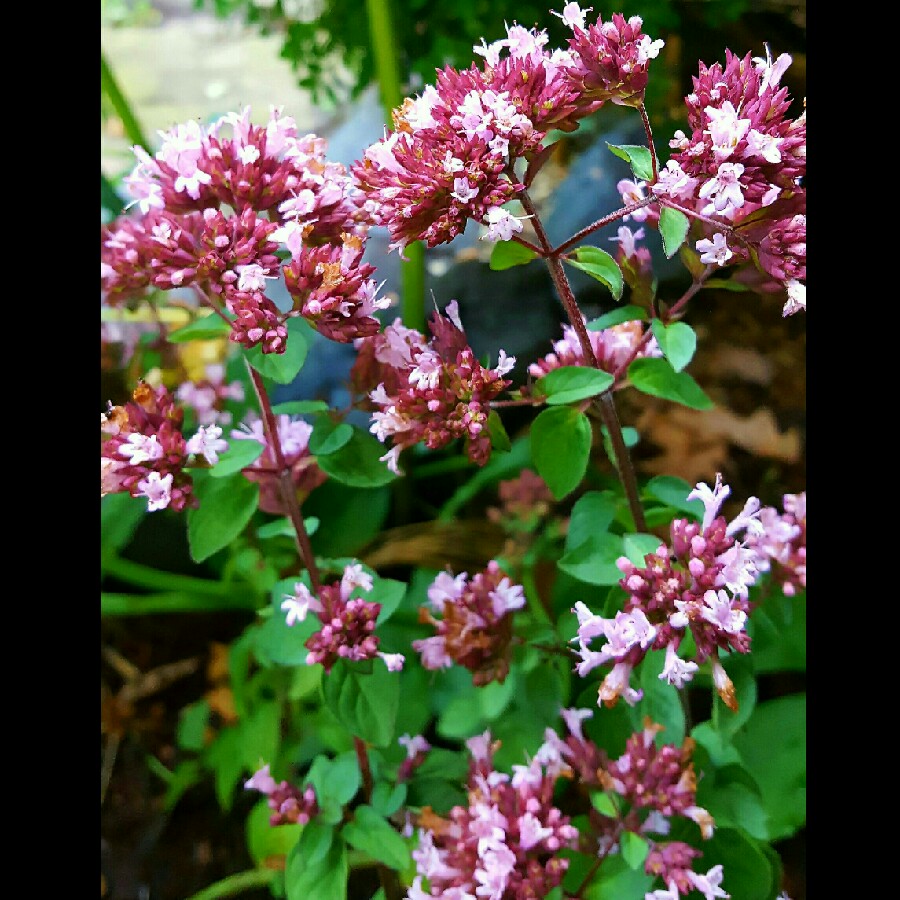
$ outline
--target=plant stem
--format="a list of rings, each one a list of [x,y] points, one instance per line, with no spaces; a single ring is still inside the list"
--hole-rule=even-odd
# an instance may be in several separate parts
[[[651,156],[652,175],[651,182],[655,183],[658,176],[658,161],[653,141],[652,130],[648,114],[644,104],[641,103],[638,108],[644,127],[649,151]]]
[[[321,592],[321,583],[313,551],[300,508],[290,470],[285,461],[281,445],[276,419],[261,375],[244,359],[259,403],[268,442],[272,450],[279,473],[279,479],[282,499],[296,533],[296,540],[300,555],[309,574],[313,593],[317,595]]]
[[[106,574],[138,586],[163,591],[183,591],[189,593],[220,597],[231,596],[234,592],[233,587],[222,582],[164,571],[125,559],[113,554],[102,561],[102,568]]]
[[[592,347],[584,320],[558,254],[560,250],[553,250],[534,205],[527,191],[523,189],[518,196],[523,207],[532,217],[531,221],[545,254],[545,259],[558,294],[571,324],[577,334],[584,358],[587,364],[595,368],[600,368]],[[592,402],[599,413],[609,435],[614,454],[614,461],[625,491],[636,530],[645,533],[647,528],[639,495],[636,476],[623,436],[612,392],[607,390]]]
[[[184,591],[171,591],[146,594],[135,594],[111,592],[101,592],[101,615],[106,617],[199,612],[214,612],[240,610],[253,611],[258,605],[249,597],[239,594],[195,594]]]
[[[235,896],[248,890],[269,885],[277,875],[277,871],[273,869],[264,869],[260,868],[230,875],[192,895],[186,900],[214,900],[218,898]]]
[[[400,77],[396,35],[391,19],[390,0],[365,0],[369,23],[370,44],[373,52],[378,85],[386,122],[392,122],[392,110],[401,105],[403,98]],[[420,241],[407,246],[404,251],[406,258],[401,257],[401,318],[405,326],[421,331],[425,330],[425,281],[424,248]]]
[[[610,223],[619,219],[654,202],[658,202],[658,198],[651,194],[651,196],[610,213],[587,226],[561,244],[556,248],[548,251],[554,255],[559,255],[579,241],[588,235]]]
[[[354,734],[353,741],[361,773],[364,795],[367,803],[371,801],[373,786],[373,779],[366,744],[362,739]],[[377,869],[386,900],[401,900],[402,894],[397,873],[388,867],[379,863]]]
[[[149,153],[151,148],[129,104],[119,88],[112,71],[101,48],[101,88],[106,94],[122,123],[126,133],[132,144],[139,145]]]

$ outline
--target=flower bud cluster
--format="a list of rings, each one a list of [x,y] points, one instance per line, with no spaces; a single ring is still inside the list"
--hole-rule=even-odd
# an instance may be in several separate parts
[[[428,589],[428,596],[433,612],[426,607],[420,607],[420,620],[434,626],[437,632],[434,636],[412,642],[413,649],[421,654],[422,665],[427,669],[449,668],[455,663],[472,672],[474,685],[480,686],[493,681],[503,682],[509,672],[512,631],[512,612],[525,606],[524,588],[514,583],[493,559],[482,572],[476,573],[470,580],[466,571],[454,577],[450,572],[440,573]]]
[[[657,736],[664,728],[645,716],[643,728],[629,737],[623,754],[615,760],[583,733],[582,721],[593,717],[593,710],[572,708],[560,711],[569,733],[561,739],[551,727],[545,730],[545,742],[535,756],[555,771],[559,770],[573,778],[579,789],[588,793],[603,791],[611,798],[613,813],[606,814],[593,807],[589,815],[592,849],[602,856],[618,851],[625,831],[637,834],[650,845],[644,868],[647,874],[657,876],[667,885],[676,884],[683,894],[694,887],[693,859],[703,854],[683,841],[665,840],[672,828],[673,820],[686,819],[697,824],[704,841],[714,836],[715,823],[708,811],[696,803],[696,779],[692,758],[695,742],[687,736],[681,746],[658,743]]]
[[[243,385],[239,380],[225,384],[225,370],[223,365],[215,363],[205,365],[205,375],[201,379],[184,381],[177,389],[175,396],[185,409],[191,409],[199,425],[229,425],[233,419],[231,413],[224,408],[224,403],[229,400],[240,402],[244,400],[245,394]]]
[[[110,405],[107,413],[101,415],[101,495],[126,492],[132,496],[146,498],[148,511],[170,508],[177,511],[196,504],[191,476],[184,468],[188,463],[203,458],[201,465],[213,464],[227,444],[220,439],[221,431],[217,426],[201,427],[197,435],[186,442],[182,432],[184,411],[175,405],[174,398],[164,386],[154,387],[142,381],[133,392],[132,400],[121,406]]]
[[[310,785],[302,790],[284,780],[276,783],[270,772],[270,767],[267,763],[252,775],[244,784],[245,789],[257,790],[268,797],[268,805],[273,811],[269,820],[271,826],[286,824],[306,824],[319,812],[314,788]]]
[[[394,130],[368,148],[351,169],[367,199],[374,221],[389,228],[394,249],[422,239],[430,248],[461,235],[470,219],[487,226],[489,240],[506,240],[523,228],[520,220],[501,208],[524,188],[512,172],[517,159],[533,160],[542,149],[542,141],[551,129],[574,131],[580,120],[608,101],[635,104],[642,100],[649,60],[657,55],[662,44],[641,33],[641,18],[616,16],[609,22],[585,26],[585,12],[572,2],[561,17],[574,32],[567,47],[546,51],[547,33],[515,24],[506,26],[506,38],[473,48],[485,61],[461,72],[449,67],[437,72],[436,85],[428,85],[418,97],[406,99],[393,113]]]
[[[325,481],[327,476],[316,464],[315,457],[310,454],[308,444],[312,429],[309,423],[286,414],[276,416],[278,438],[285,467],[290,471],[292,482],[301,501],[316,487]],[[238,440],[254,440],[266,447],[261,455],[250,465],[242,470],[247,480],[260,483],[259,509],[274,515],[290,515],[282,497],[277,457],[260,418],[242,424],[240,428],[231,430],[231,438]]]
[[[358,563],[346,566],[341,580],[322,587],[315,596],[302,582],[296,582],[294,593],[286,596],[280,608],[286,611],[286,623],[290,626],[305,619],[310,610],[317,615],[322,627],[308,638],[304,645],[309,651],[306,658],[307,665],[320,663],[328,674],[339,659],[355,661],[375,658],[378,654],[379,638],[374,632],[381,605],[353,595],[358,587],[367,592],[373,588],[373,580]],[[392,668],[393,659],[385,659],[389,669],[394,670],[402,665],[402,656],[398,665]]]
[[[378,287],[368,276],[376,270],[374,266],[362,263],[364,247],[363,238],[345,232],[342,236],[342,245],[328,244],[316,247],[303,247],[284,270],[286,286],[294,301],[294,309],[319,332],[329,339],[342,343],[377,334],[382,324],[374,315],[376,310],[385,309],[392,303],[388,298],[376,298]]]
[[[772,572],[773,578],[778,581],[784,594],[790,596],[806,589],[806,491],[799,494],[784,494],[783,499],[783,514],[773,507],[765,507],[760,510],[759,518],[764,530],[747,538],[747,545],[755,554],[756,565],[760,572]]]
[[[588,330],[589,340],[600,369],[613,374],[624,364],[634,358],[663,356],[656,339],[652,335],[640,346],[645,333],[644,325],[637,320],[625,322],[602,330]],[[577,365],[582,366],[587,365],[577,333],[571,325],[563,324],[563,339],[553,342],[553,352],[528,366],[528,374],[535,378],[539,378],[560,367]]]
[[[703,264],[740,265],[742,278],[758,282],[757,290],[786,291],[785,316],[805,308],[806,242],[805,189],[801,186],[806,170],[806,111],[794,120],[787,117],[790,101],[787,89],[778,84],[792,60],[786,53],[773,60],[738,56],[726,50],[726,64],[700,65],[699,76],[693,78],[693,91],[686,99],[689,135],[679,130],[669,143],[674,152],[660,173],[652,191],[733,228],[725,231],[710,223],[698,223],[705,233],[696,246]]]
[[[559,774],[548,771],[536,758],[527,766],[514,766],[513,776],[493,769],[492,757],[499,744],[492,743],[488,732],[466,741],[472,757],[467,782],[468,804],[454,806],[446,818],[427,810],[419,816],[418,846],[412,853],[417,873],[406,895],[407,900],[423,900],[434,897],[479,897],[515,900],[546,897],[561,881],[569,862],[559,851],[576,846],[578,831],[553,803],[553,793]],[[422,886],[427,878],[428,890]]]
[[[671,525],[672,548],[662,543],[655,553],[646,554],[643,568],[623,556],[616,562],[624,577],[619,583],[628,595],[623,610],[610,620],[594,614],[580,601],[573,607],[580,623],[575,640],[579,646],[578,673],[583,676],[596,667],[613,661],[613,667],[599,687],[599,701],[612,707],[622,695],[629,704],[637,703],[643,693],[628,686],[631,671],[643,660],[649,650],[666,650],[665,664],[660,678],[680,689],[691,680],[699,665],[709,658],[715,685],[724,702],[732,709],[738,708],[733,686],[719,660],[718,651],[748,653],[751,640],[745,629],[750,608],[748,590],[758,576],[755,552],[734,536],[738,531],[760,534],[759,501],[750,497],[739,515],[729,522],[717,512],[730,491],[717,475],[714,489],[701,482],[686,498],[702,500],[705,510],[702,524],[678,518]],[[679,646],[689,631],[696,646],[696,661],[678,657]],[[590,648],[591,639],[601,636],[607,640],[598,651]]]
[[[420,332],[403,327],[399,320],[364,342],[371,342],[369,348],[360,348],[360,367],[355,370],[354,383],[360,386],[378,377],[378,386],[367,395],[374,407],[370,431],[383,443],[391,439],[391,449],[382,458],[391,470],[400,475],[398,456],[404,448],[420,443],[433,450],[440,449],[456,439],[463,438],[467,457],[478,465],[484,465],[491,455],[491,440],[488,422],[491,401],[512,382],[502,377],[514,367],[515,359],[501,350],[496,368],[485,368],[475,357],[461,325],[456,301],[450,301],[444,317],[436,310],[430,324],[432,338],[428,342]]]
[[[364,237],[372,220],[362,206],[364,200],[344,166],[325,160],[325,141],[313,135],[298,136],[294,120],[273,107],[266,126],[251,125],[249,107],[238,113],[227,114],[205,129],[194,121],[161,133],[162,145],[154,157],[135,146],[138,164],[125,182],[141,215],[124,214],[101,231],[101,286],[106,303],[115,304],[144,297],[151,286],[164,290],[192,286],[206,302],[225,309],[233,319],[230,339],[248,348],[260,346],[264,353],[283,353],[287,336],[285,318],[303,313],[302,309],[282,313],[266,293],[266,283],[282,276],[278,247],[285,245],[295,260],[314,248],[323,248],[324,257],[311,260],[328,281],[328,268],[339,259],[341,278],[348,283],[356,279],[357,297],[345,286],[330,313],[354,322],[319,328],[328,336],[345,341],[378,327],[370,312],[383,305],[374,298],[374,288],[358,272]],[[311,315],[311,324],[317,327],[322,320],[321,310]],[[356,242],[348,259],[346,248],[348,238]]]

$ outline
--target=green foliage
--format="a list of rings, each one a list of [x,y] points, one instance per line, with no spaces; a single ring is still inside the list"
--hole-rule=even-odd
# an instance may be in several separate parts
[[[504,270],[512,267],[526,264],[536,258],[535,252],[515,241],[497,241],[493,246],[490,257],[489,264],[490,269],[496,271]]]
[[[541,412],[533,422],[531,430],[531,455],[537,472],[544,480],[555,498],[559,500],[573,491],[583,479],[588,463],[591,444],[591,427],[586,415],[573,407],[552,407]]]
[[[621,300],[624,284],[622,272],[618,264],[610,254],[598,247],[590,246],[582,246],[573,251],[570,256],[565,258],[568,264],[586,273],[607,287],[616,301]]]
[[[669,400],[694,409],[702,410],[711,409],[714,404],[697,383],[687,372],[676,371],[668,360],[661,358],[648,357],[633,360],[628,369],[628,376],[631,383],[637,390],[647,394]]]

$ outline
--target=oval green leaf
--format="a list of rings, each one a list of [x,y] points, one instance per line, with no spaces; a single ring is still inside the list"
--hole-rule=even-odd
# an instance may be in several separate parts
[[[244,467],[249,466],[261,456],[265,449],[265,445],[256,440],[248,439],[233,439],[229,444],[228,449],[220,454],[218,461],[210,470],[210,475],[215,478],[221,478],[229,476],[241,471]]]
[[[633,173],[638,180],[648,181],[652,180],[652,161],[649,149],[641,145],[614,145],[607,142],[608,147],[612,153],[630,164]]]
[[[646,320],[647,316],[646,312],[638,306],[629,304],[623,307],[617,308],[608,312],[589,322],[586,326],[589,331],[601,331],[619,324],[630,321],[642,320]]]
[[[365,672],[358,666],[339,660],[331,671],[323,680],[322,687],[325,703],[348,731],[377,747],[386,747],[393,738],[399,700],[400,679],[397,673],[392,673],[377,659],[370,672]]]
[[[410,849],[400,834],[371,806],[363,805],[355,809],[353,819],[345,825],[341,832],[342,836],[352,847],[365,853],[394,870],[402,872],[409,866],[411,860]]]
[[[211,314],[200,316],[188,324],[167,334],[167,340],[173,343],[187,342],[193,340],[213,340],[228,336],[232,327],[217,315]]]
[[[587,470],[591,446],[591,425],[586,416],[575,408],[565,406],[546,409],[537,416],[532,425],[530,437],[532,459],[538,473],[544,480],[556,500],[561,500],[579,485]]]
[[[584,246],[576,249],[570,257],[564,257],[565,261],[574,267],[579,269],[606,285],[616,300],[621,299],[624,284],[622,272],[618,264],[610,254],[598,247],[590,246]]]
[[[671,258],[683,244],[690,226],[690,222],[687,216],[681,212],[663,205],[660,209],[659,230],[663,243],[664,251],[667,258]]]
[[[345,422],[338,422],[325,415],[317,417],[314,427],[309,439],[309,452],[317,457],[327,455],[340,449],[350,440],[353,434],[353,429],[351,425]]]
[[[238,473],[228,477],[195,479],[195,491],[199,501],[199,507],[188,511],[188,535],[190,554],[194,562],[201,562],[226,546],[240,534],[249,522],[258,506],[259,484],[251,482]]]
[[[491,270],[498,271],[525,264],[538,257],[535,252],[515,241],[498,241],[493,245],[488,266]]]
[[[338,449],[324,456],[317,457],[317,464],[327,474],[343,484],[355,487],[377,487],[393,481],[396,477],[379,458],[387,452],[387,448],[372,435],[355,426],[351,426],[352,433],[347,441]]]
[[[286,326],[288,334],[283,353],[263,353],[258,345],[244,351],[245,357],[252,367],[263,376],[281,384],[291,383],[302,368],[308,352],[308,335],[310,328],[301,317],[293,317],[287,320]]]
[[[587,366],[564,366],[553,370],[535,381],[534,389],[537,396],[543,396],[547,405],[559,405],[573,403],[602,393],[614,383],[614,376],[607,372]]]
[[[713,408],[714,404],[693,378],[687,372],[676,372],[668,360],[661,358],[641,358],[633,361],[628,370],[629,379],[634,387],[644,393],[673,401],[694,409],[705,410]]]
[[[660,319],[655,319],[651,325],[653,333],[665,356],[670,362],[676,372],[681,371],[692,359],[696,349],[697,339],[694,330],[684,322],[676,322],[666,327]]]

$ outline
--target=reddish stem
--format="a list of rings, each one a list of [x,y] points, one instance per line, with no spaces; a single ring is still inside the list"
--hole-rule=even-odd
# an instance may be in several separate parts
[[[563,304],[568,318],[578,337],[583,356],[588,365],[599,369],[600,367],[593,350],[583,317],[559,257],[559,249],[553,250],[535,207],[525,188],[518,194],[523,207],[531,217],[532,225],[545,253],[545,259],[558,294]],[[607,430],[613,450],[615,464],[624,488],[636,530],[640,532],[647,532],[646,522],[640,500],[635,472],[625,443],[612,392],[607,390],[592,402]]]
[[[651,183],[656,183],[658,176],[658,161],[653,140],[652,131],[647,111],[643,103],[641,103],[638,108],[646,134],[648,148],[651,155],[652,176]]]
[[[297,546],[309,574],[313,593],[318,596],[321,590],[321,583],[313,551],[300,508],[290,470],[286,464],[281,445],[276,419],[261,375],[245,360],[246,364],[261,410],[266,437],[274,455],[283,502],[296,532]]]

